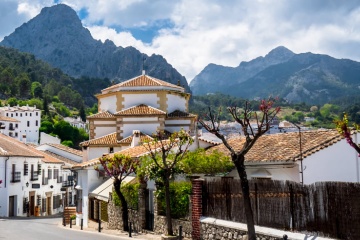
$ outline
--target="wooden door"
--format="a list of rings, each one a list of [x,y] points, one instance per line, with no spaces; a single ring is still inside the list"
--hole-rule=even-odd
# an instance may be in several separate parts
[[[9,217],[14,217],[15,215],[15,196],[9,196]]]
[[[36,196],[32,195],[30,197],[29,209],[30,207],[30,216],[34,216],[35,201],[35,197]]]
[[[49,197],[47,197],[47,214],[49,217],[52,213],[52,209],[51,211],[52,208],[51,201],[51,196]]]

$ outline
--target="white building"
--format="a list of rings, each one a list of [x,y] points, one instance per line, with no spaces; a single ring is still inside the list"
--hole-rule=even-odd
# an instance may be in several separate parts
[[[277,180],[287,180],[309,184],[316,182],[323,181],[360,182],[360,160],[356,152],[340,135],[336,130],[318,130],[301,132],[301,148],[300,145],[300,136],[298,132],[267,135],[260,137],[245,157],[245,162],[248,179],[261,178]],[[238,138],[228,139],[229,144],[236,149],[240,149],[244,142],[244,139]],[[229,152],[223,144],[207,149],[208,152],[216,149],[229,155]],[[236,169],[229,174],[229,176],[238,177]],[[356,140],[360,137],[357,133],[352,135]]]
[[[84,129],[87,133],[88,131],[87,123],[83,121],[82,120],[79,116],[75,118],[73,117],[66,117],[65,116],[64,121],[68,122],[71,126],[81,129]]]
[[[29,216],[52,215],[61,212],[63,208],[63,195],[64,191],[62,191],[64,174],[71,171],[63,169],[64,162],[56,158],[5,135],[0,134],[0,179],[4,181],[0,186],[0,217],[23,216]]]
[[[80,144],[84,152],[84,161],[99,157],[104,153],[109,153],[119,151],[126,148],[138,145],[142,141],[146,139],[150,139],[152,134],[158,131],[164,131],[169,133],[180,130],[181,128],[194,134],[196,116],[192,114],[188,113],[188,102],[191,94],[185,92],[185,88],[143,74],[142,75],[102,90],[100,94],[96,95],[98,99],[98,113],[88,117],[90,140]],[[133,140],[136,140],[135,135],[141,138],[136,144]]]
[[[23,142],[24,138],[26,137],[26,142],[38,144],[39,138],[39,132],[41,116],[41,110],[36,108],[36,106],[31,107],[27,105],[28,106],[24,106],[18,107],[20,106],[9,107],[11,106],[0,107],[0,117],[7,117],[15,119],[18,121],[13,128],[13,137],[16,133],[19,137],[15,137]],[[18,128],[16,128],[16,124],[18,124]],[[3,133],[6,134],[6,132]]]
[[[0,133],[1,133],[19,140],[21,139],[20,136],[21,131],[20,126],[21,128],[20,121],[14,118],[4,116],[0,116]]]

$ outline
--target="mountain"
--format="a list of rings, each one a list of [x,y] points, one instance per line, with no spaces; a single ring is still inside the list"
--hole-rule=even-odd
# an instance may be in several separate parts
[[[305,102],[311,104],[322,104],[347,96],[357,96],[360,92],[360,63],[346,59],[336,59],[326,55],[307,53],[295,54],[283,47],[278,47],[263,58],[257,58],[249,62],[242,62],[237,68],[231,68],[219,66],[214,68],[213,65],[209,65],[198,75],[194,79],[190,85],[194,94],[199,95],[217,91],[223,93],[244,98],[253,99],[266,97],[270,95],[284,98],[291,102]],[[213,78],[220,70],[221,74]],[[204,86],[200,90],[199,86]],[[243,69],[246,65],[247,69]]]
[[[190,89],[185,78],[165,60],[162,56],[154,54],[150,56],[145,55],[133,47],[117,47],[112,41],[106,40],[103,44],[101,41],[93,39],[88,29],[84,28],[79,18],[74,10],[68,6],[63,4],[58,4],[51,7],[47,7],[42,9],[40,14],[26,23],[17,28],[13,33],[3,39],[0,45],[17,49],[21,51],[31,53],[55,67],[59,68],[64,72],[74,77],[86,76],[96,78],[105,78],[114,79],[117,81],[123,81],[141,74],[143,62],[147,74],[160,79],[176,84],[180,81],[180,84],[190,91]]]

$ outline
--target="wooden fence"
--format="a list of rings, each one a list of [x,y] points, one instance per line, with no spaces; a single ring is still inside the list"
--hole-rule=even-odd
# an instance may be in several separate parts
[[[298,183],[267,180],[250,180],[250,194],[255,223],[257,225],[287,230],[293,230],[342,239],[360,239],[360,184],[356,183],[330,182],[322,182],[310,185],[302,185]],[[205,182],[203,186],[203,215],[220,219],[238,222],[246,222],[243,203],[240,180],[235,180],[231,178],[223,178],[220,180]]]

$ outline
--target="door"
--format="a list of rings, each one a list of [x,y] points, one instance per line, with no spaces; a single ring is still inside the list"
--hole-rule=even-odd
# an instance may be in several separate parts
[[[15,196],[9,196],[9,217],[14,217],[15,215]]]
[[[51,203],[51,196],[49,197],[48,195],[47,200],[47,214],[49,217],[52,213],[52,209],[51,211],[52,208]]]
[[[29,205],[30,211],[30,216],[34,216],[35,201],[35,196],[33,195],[31,196],[30,197],[30,201]]]
[[[146,212],[146,229],[152,231],[153,231],[154,227],[154,197],[153,190],[149,189],[147,189],[146,194],[146,206],[145,204]]]

